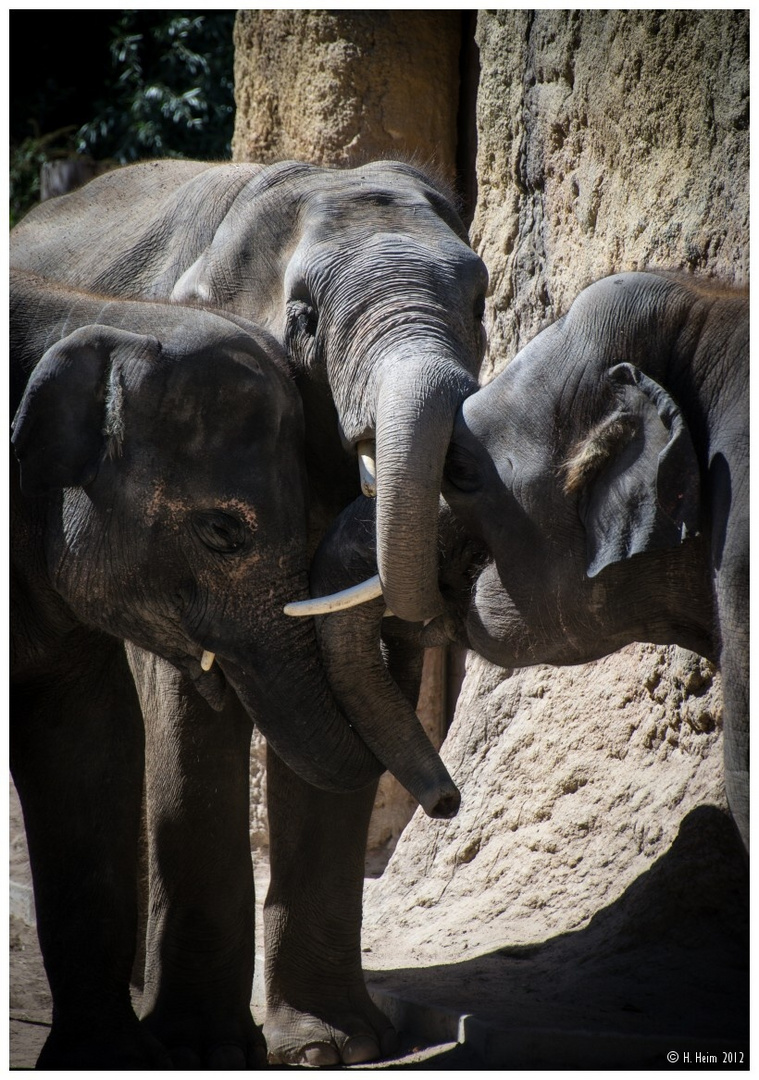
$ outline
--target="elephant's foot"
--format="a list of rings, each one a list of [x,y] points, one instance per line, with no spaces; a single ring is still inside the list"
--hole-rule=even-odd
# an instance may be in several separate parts
[[[263,1029],[267,1045],[269,1063],[318,1067],[360,1064],[391,1056],[398,1042],[396,1032],[386,1017],[372,1002],[362,981],[358,986],[331,995],[324,988],[310,1008],[304,1006],[302,994],[298,995],[301,1008],[296,1008],[282,1000],[268,1004],[266,1021]]]
[[[42,1070],[105,1070],[109,1071],[158,1070],[172,1069],[171,1058],[159,1040],[142,1026],[134,1015],[115,1022],[111,1020],[104,1021],[94,1013],[84,1022],[73,1024],[55,1023],[44,1045],[35,1068]]]
[[[190,1013],[170,1015],[158,1008],[142,1024],[166,1047],[170,1060],[169,1068],[190,1070],[205,1069],[231,1070],[264,1067],[266,1063],[266,1046],[263,1037],[248,1008],[237,1017],[226,1016],[214,1018],[207,1013],[195,1016]]]

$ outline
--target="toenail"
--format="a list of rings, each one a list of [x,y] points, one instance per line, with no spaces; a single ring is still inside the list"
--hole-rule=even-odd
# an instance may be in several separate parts
[[[301,1057],[301,1063],[314,1067],[322,1067],[340,1064],[340,1058],[335,1047],[326,1043],[318,1043],[305,1048],[302,1052]]]
[[[379,1048],[375,1039],[365,1035],[359,1035],[347,1040],[342,1051],[342,1062],[347,1065],[358,1064],[374,1060],[379,1056]]]

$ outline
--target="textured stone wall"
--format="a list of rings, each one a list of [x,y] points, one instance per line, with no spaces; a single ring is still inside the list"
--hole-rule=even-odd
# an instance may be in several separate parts
[[[421,163],[434,163],[452,179],[455,161],[461,19],[459,12],[270,10],[239,12],[235,28],[235,78],[237,107],[233,151],[235,160],[268,162],[291,158],[322,164],[353,166],[376,157],[412,158]]]
[[[748,153],[748,11],[502,11],[479,14],[476,36],[480,51],[477,176],[480,197],[470,235],[492,274],[489,309],[490,371],[497,370],[540,329],[563,313],[581,288],[608,273],[652,267],[683,268],[740,282],[747,281],[749,220]]]
[[[470,235],[490,271],[488,378],[501,369],[534,334],[562,314],[583,286],[608,273],[651,266],[683,268],[745,284],[748,273],[748,12],[724,11],[682,12],[480,11],[477,28],[481,67],[478,100],[477,208]],[[443,928],[467,925],[466,934],[444,933],[448,963],[462,960],[472,949],[536,941],[586,925],[592,914],[618,901],[646,869],[664,857],[697,807],[726,808],[722,775],[721,700],[718,674],[704,661],[680,649],[635,645],[603,660],[577,668],[538,667],[508,674],[473,656],[443,757],[462,791],[462,810],[454,823],[429,823],[417,814],[406,829],[383,879],[372,884],[367,900],[366,937],[374,965],[391,967],[399,942],[385,950],[383,928],[391,911],[415,964],[428,963],[439,934],[429,918],[432,906]],[[729,877],[718,850],[710,850],[715,881]]]

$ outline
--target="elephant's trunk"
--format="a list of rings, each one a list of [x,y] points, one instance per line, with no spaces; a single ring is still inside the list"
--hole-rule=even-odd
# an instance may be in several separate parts
[[[445,459],[457,410],[462,400],[476,389],[476,381],[453,360],[434,358],[392,365],[392,377],[380,379],[376,423],[377,522],[377,564],[387,606],[396,616],[411,621],[422,621],[440,614],[445,609],[438,588],[437,526],[439,498]]]
[[[381,597],[364,605],[318,618],[316,622],[322,659],[335,698],[363,739],[431,817],[448,818],[455,816],[460,802],[460,795],[418,719],[412,706],[388,673],[380,648],[381,626],[385,608],[385,601]],[[373,567],[375,541],[374,504],[366,499],[358,499],[343,513],[321,545],[312,565],[311,592],[323,593],[342,588],[365,576]]]
[[[271,747],[301,778],[319,788],[337,791],[355,790],[376,779],[387,766],[376,758],[339,710],[318,662],[313,625],[307,620],[287,620],[284,634],[270,632],[264,645],[255,640],[249,649],[236,650],[232,659],[220,646],[217,660],[224,674]]]
[[[333,693],[368,746],[379,755],[396,778],[417,800],[430,817],[447,819],[455,816],[460,806],[460,794],[420,723],[413,708],[387,672],[380,649],[380,626],[385,608],[383,600],[379,599],[348,611],[318,618],[318,633],[323,659]]]

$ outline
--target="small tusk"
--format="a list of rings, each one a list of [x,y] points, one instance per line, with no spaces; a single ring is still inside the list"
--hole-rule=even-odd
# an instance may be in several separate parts
[[[308,600],[289,603],[283,609],[285,614],[300,617],[326,614],[351,608],[367,602],[382,595],[382,587],[380,583],[379,574],[357,585],[327,596]]]
[[[202,670],[208,672],[211,668],[215,659],[215,653],[205,650],[204,649],[200,662]]]
[[[360,441],[357,445],[361,489],[364,495],[372,498],[376,497],[377,490],[376,479],[376,441],[369,439]]]

